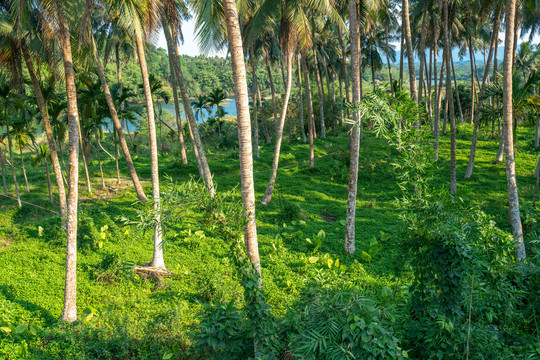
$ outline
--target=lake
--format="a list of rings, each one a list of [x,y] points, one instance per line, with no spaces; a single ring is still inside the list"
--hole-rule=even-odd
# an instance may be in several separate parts
[[[237,116],[236,108],[235,99],[231,97],[232,98],[227,98],[225,102],[222,106],[227,114],[225,115],[233,116]],[[159,112],[159,109],[170,112],[171,116],[175,116],[175,110],[174,103],[172,100],[168,103],[158,102],[156,107],[156,112]],[[201,115],[198,120],[199,124],[203,122],[213,115],[216,111],[216,107],[214,106],[211,114],[203,110]],[[181,118],[186,122],[185,114],[183,108],[182,100],[179,104],[180,106]],[[137,130],[136,126],[128,124],[126,131],[132,132]],[[193,109],[194,114],[195,116],[195,109]],[[158,122],[156,119],[156,124]],[[110,128],[112,129],[112,125]]]

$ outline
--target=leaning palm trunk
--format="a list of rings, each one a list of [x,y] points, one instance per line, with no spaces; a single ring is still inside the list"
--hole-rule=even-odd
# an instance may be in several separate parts
[[[279,161],[281,142],[282,142],[284,125],[285,123],[292,84],[292,67],[294,52],[290,49],[284,53],[286,53],[285,63],[286,67],[286,83],[285,94],[279,123],[276,129],[276,140],[274,152],[270,179],[266,190],[262,199],[262,204],[267,205],[271,200],[273,189],[275,185],[277,174]]]
[[[253,78],[252,83],[252,88],[253,94],[252,92],[253,106],[253,146],[252,144],[253,151],[253,155],[258,158],[260,157],[258,148],[259,144],[258,123],[258,108],[257,104],[258,96],[258,88],[256,70],[256,64],[255,57],[252,50],[250,56],[252,61],[252,65],[253,69],[252,74]],[[262,111],[262,104],[261,106],[261,113]]]
[[[322,81],[320,74],[316,52],[315,47],[313,47],[314,63],[314,71],[316,75],[316,80],[318,88],[319,104],[320,126],[320,133],[322,139],[326,138],[325,122],[324,117],[324,91]]]
[[[113,140],[115,147],[115,166],[117,177],[117,184],[120,184],[120,180],[119,163],[119,157],[118,142],[117,138],[116,129],[113,129]]]
[[[344,249],[346,253],[355,253],[355,240],[356,202],[357,192],[358,170],[359,151],[360,141],[359,127],[361,121],[359,112],[355,111],[353,114],[354,123],[350,139],[350,167],[348,189],[348,198]],[[352,105],[360,103],[360,66],[359,61],[361,54],[359,36],[356,0],[349,0],[351,55],[352,91]]]
[[[160,212],[161,212],[160,192],[157,143],[155,122],[154,117],[155,113],[152,98],[144,49],[143,37],[141,31],[137,29],[135,32],[135,36],[137,51],[141,72],[146,103],[149,131],[150,152],[151,160],[152,194],[154,211],[156,212],[155,218],[153,240],[153,258],[151,262],[152,267],[165,269],[163,253],[163,244]]]
[[[414,55],[412,42],[411,35],[411,30],[409,18],[409,9],[408,0],[402,0],[402,20],[404,36],[406,44],[408,65],[409,69],[409,80],[411,96],[415,102],[418,100],[417,94],[416,83],[416,77],[414,61]]]
[[[111,95],[101,62],[93,36],[92,35],[91,41],[92,41],[94,60],[96,61],[97,69],[105,97],[113,122],[114,128],[118,137],[123,154],[138,198],[140,202],[148,202],[134,166],[126,140],[125,141],[124,129],[120,121]],[[99,149],[98,151],[98,157],[99,155]]]
[[[186,115],[192,135],[192,140],[194,141],[194,145],[197,149],[199,172],[204,179],[211,197],[215,196],[215,189],[213,183],[212,175],[210,171],[205,153],[202,144],[191,106],[184,79],[180,63],[180,59],[176,43],[172,38],[170,30],[170,25],[166,15],[162,19],[164,32],[167,43],[168,51],[173,54],[172,58],[173,62],[173,67],[180,90]]]
[[[300,54],[298,54],[297,57],[298,82],[299,100],[299,121],[301,129],[302,141],[304,143],[306,143],[306,137],[304,121],[303,99],[302,90],[303,85],[302,84],[301,66],[300,61]]]
[[[309,148],[309,166],[310,168],[314,167],[314,142],[315,134],[313,114],[311,94],[311,90],[309,78],[309,74],[307,69],[307,65],[305,59],[305,55],[302,55],[301,60],[302,69],[304,80],[306,97],[308,124]]]
[[[22,150],[22,146],[23,145],[19,144],[19,151],[22,168],[23,174],[25,180],[26,192],[29,193],[30,191],[29,185],[28,181],[25,167],[23,154]]]
[[[50,173],[48,162],[49,161],[45,160],[45,164],[47,179],[48,188],[49,200],[52,205],[53,203],[53,197],[51,184]]]
[[[394,96],[394,89],[392,75],[391,65],[389,57],[389,26],[390,25],[386,24],[385,29],[385,33],[386,55],[389,77],[391,92],[392,96]]]
[[[268,54],[266,54],[265,58],[267,73],[268,73],[271,90],[272,102],[274,124],[274,127],[278,126],[277,125],[277,111],[275,95],[275,91],[272,73],[270,63],[268,58]]]
[[[9,127],[10,126],[6,125],[6,133],[8,141],[8,147],[11,167],[14,184],[16,196],[18,204],[18,207],[21,208],[22,206],[16,175],[14,164],[12,147],[12,143],[10,134]]]
[[[243,204],[244,215],[247,221],[244,231],[244,239],[247,253],[253,265],[259,274],[259,284],[262,284],[261,276],[261,270],[258,247],[256,223],[255,220],[255,195],[253,173],[253,165],[248,91],[245,66],[242,47],[242,40],[238,20],[236,5],[234,0],[224,0],[223,2],[226,18],[228,39],[234,78],[234,87],[237,111],[241,184],[241,189]]]
[[[71,49],[69,28],[60,14],[58,14],[61,49],[62,53],[66,85],[68,128],[69,150],[69,175],[67,207],[67,238],[66,261],[65,293],[62,320],[69,322],[73,322],[77,320],[77,281],[76,274],[77,252],[77,234],[78,192],[79,170],[79,141],[80,131],[76,88]]]
[[[516,9],[516,0],[506,0],[506,24],[503,68],[504,66],[503,85],[503,106],[504,128],[505,157],[509,202],[509,219],[515,241],[516,260],[524,260],[526,256],[522,226],[520,215],[518,192],[516,180],[515,164],[513,140],[513,128],[512,124],[513,118],[513,100],[512,77],[514,37],[514,20]]]
[[[34,68],[29,52],[23,39],[21,44],[22,51],[32,83],[38,106],[42,117],[48,145],[51,156],[52,165],[56,180],[58,191],[61,217],[64,222],[66,221],[67,212],[66,195],[62,176],[62,172],[59,161],[52,130],[48,115],[44,98]]]
[[[449,20],[449,5],[448,0],[446,0],[444,4],[444,27],[446,63],[447,63],[446,70],[446,94],[448,109],[451,131],[450,163],[450,193],[454,194],[457,192],[456,169],[456,130],[454,108],[453,95],[452,91],[451,52]]]
[[[476,114],[474,117],[474,121],[473,134],[471,144],[471,148],[469,158],[468,166],[465,174],[465,178],[470,178],[474,169],[474,165],[476,150],[479,128],[480,125],[479,120],[479,114],[480,110],[483,106],[483,96],[487,83],[489,76],[489,70],[493,54],[496,50],[499,32],[499,20],[500,14],[498,11],[495,15],[494,23],[491,38],[491,43],[486,65],[484,71],[479,97],[480,101],[477,105]],[[474,57],[474,51],[473,54]]]
[[[0,166],[1,166],[3,185],[4,193],[7,197],[8,194],[5,171],[5,155],[3,151],[3,150],[0,149]]]

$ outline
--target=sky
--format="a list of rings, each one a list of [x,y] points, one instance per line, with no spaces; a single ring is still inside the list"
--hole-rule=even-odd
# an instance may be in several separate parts
[[[191,19],[183,24],[182,29],[184,37],[184,44],[179,47],[180,53],[184,55],[197,56],[202,54],[195,34],[195,20]],[[165,38],[163,32],[158,33],[158,40],[156,46],[160,47],[166,50],[167,48]],[[502,63],[503,55],[503,43],[500,43],[498,50],[498,61]],[[207,54],[209,56],[217,56],[224,57],[228,54],[226,49],[220,52]],[[475,54],[477,63],[483,63],[483,55],[479,52]],[[399,61],[400,42],[394,44],[397,54],[397,61]],[[540,43],[540,36],[536,35],[533,39],[533,43],[537,44]],[[453,50],[454,59],[458,59],[458,49]],[[504,32],[499,33],[499,40],[504,40]],[[463,58],[463,61],[469,62],[468,53],[467,56]],[[524,39],[519,39],[518,44],[528,39]],[[442,50],[439,54],[439,59],[442,60]],[[418,62],[418,59],[414,60]]]

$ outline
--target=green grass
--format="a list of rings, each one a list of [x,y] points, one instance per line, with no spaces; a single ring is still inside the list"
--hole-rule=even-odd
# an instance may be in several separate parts
[[[130,280],[120,278],[105,282],[96,282],[100,264],[107,255],[117,254],[121,262],[147,263],[152,257],[151,233],[142,234],[120,226],[118,216],[135,217],[134,209],[139,207],[132,187],[112,193],[98,191],[99,171],[94,158],[90,165],[95,194],[87,194],[83,170],[81,176],[80,226],[89,235],[79,241],[78,268],[78,303],[79,315],[87,308],[102,310],[112,305],[112,313],[90,320],[91,326],[79,325],[73,328],[60,323],[63,301],[65,242],[57,217],[47,211],[24,204],[19,210],[13,200],[0,197],[0,303],[16,312],[11,322],[29,322],[45,328],[42,335],[28,339],[31,358],[48,359],[111,358],[113,353],[119,358],[159,359],[174,342],[181,345],[180,358],[196,358],[199,354],[193,343],[204,304],[221,301],[232,301],[241,307],[243,290],[238,281],[228,243],[217,235],[211,224],[206,224],[196,208],[185,209],[167,235],[171,240],[165,254],[166,265],[176,275],[165,280],[162,288],[156,289],[156,283],[138,278]],[[395,199],[401,195],[391,163],[395,154],[389,158],[385,141],[366,131],[360,152],[355,255],[345,255],[343,251],[344,225],[347,201],[348,162],[347,137],[345,133],[315,142],[315,169],[307,168],[308,145],[304,144],[286,144],[282,147],[281,164],[272,201],[266,208],[257,203],[257,223],[265,293],[275,315],[282,316],[289,305],[301,296],[302,290],[324,265],[323,253],[347,266],[349,270],[343,275],[377,298],[383,286],[396,286],[410,282],[410,274],[402,269],[403,251],[400,240],[403,231]],[[471,139],[470,126],[461,124],[458,132],[457,153],[458,195],[494,217],[500,227],[508,230],[505,164],[492,164],[498,143],[481,136],[478,146],[475,170],[471,179],[463,180]],[[517,180],[521,204],[531,204],[534,184],[533,174],[539,155],[532,150],[531,130],[520,129],[516,150]],[[219,191],[233,190],[239,183],[237,150],[212,150],[207,157]],[[31,192],[26,194],[21,172],[18,177],[22,200],[53,210],[57,209],[48,203],[47,186],[43,168],[35,169],[27,166]],[[166,174],[180,181],[199,175],[190,151],[190,165],[182,165],[168,152],[159,155],[162,182]],[[255,187],[257,199],[262,197],[270,174],[273,146],[264,144],[260,148],[261,158],[255,160]],[[449,183],[449,135],[441,139],[437,184],[446,187]],[[370,238],[379,236],[381,231],[390,235],[390,239],[383,243],[383,250],[368,264],[361,259],[362,250],[368,250]],[[327,233],[318,256],[322,259],[312,265],[307,259],[313,247],[304,240],[321,230]],[[149,158],[142,149],[134,159],[140,178],[147,180],[150,174]],[[115,171],[114,160],[102,154],[103,164],[109,184],[114,187]],[[102,248],[96,247],[91,238],[106,224],[109,228]],[[285,249],[273,250],[278,233],[282,236]],[[187,236],[187,229],[204,231],[205,237]],[[122,176],[128,177],[127,167],[120,161]],[[290,235],[299,230],[304,234],[299,240]],[[151,194],[151,183],[144,182],[146,194]],[[13,189],[8,175],[11,195]]]

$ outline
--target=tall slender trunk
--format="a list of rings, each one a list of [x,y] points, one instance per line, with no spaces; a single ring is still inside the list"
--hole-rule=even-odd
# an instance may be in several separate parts
[[[533,208],[536,208],[536,203],[538,195],[538,191],[540,183],[540,157],[539,157],[534,176],[536,179],[535,187],[534,189],[533,200],[532,204]]]
[[[440,95],[438,90],[437,81],[437,70],[438,52],[438,48],[437,46],[439,31],[435,30],[434,49],[434,72],[433,70],[434,78],[434,93],[435,97],[434,102],[434,110],[433,133],[434,139],[433,148],[434,152],[433,157],[436,162],[438,159],[439,149],[440,113],[440,101],[439,99]]]
[[[346,101],[348,102],[350,101],[349,88],[349,81],[348,77],[347,64],[346,49],[341,35],[341,31],[338,27],[338,36],[341,49],[342,61],[342,67],[344,83],[346,96]]]
[[[262,98],[259,84],[257,83],[257,95],[260,112],[261,118],[261,123],[265,124],[264,111],[262,102]],[[259,140],[259,125],[258,121],[256,122],[255,123],[256,128],[254,131],[257,135],[257,153],[259,152],[258,148]]]
[[[433,49],[430,45],[429,56],[429,66],[426,66],[426,70],[427,74],[426,76],[427,80],[427,92],[428,102],[427,100],[428,108],[428,112],[429,120],[432,128],[433,103],[432,105],[432,65]]]
[[[64,223],[65,223],[67,214],[66,193],[62,178],[62,173],[56,148],[52,130],[46,107],[46,104],[41,89],[39,81],[36,75],[32,61],[24,39],[21,43],[22,51],[32,83],[39,109],[42,117],[47,140],[48,145],[51,156],[52,165],[56,180],[58,191],[60,207],[60,213]]]
[[[322,139],[326,138],[326,134],[324,114],[324,100],[322,78],[321,80],[319,69],[316,50],[313,46],[314,66],[314,72],[316,76],[316,80],[318,88],[319,102],[320,127],[320,133]]]
[[[451,55],[450,57],[452,69],[453,78],[454,82],[454,86],[456,94],[458,109],[460,116],[460,121],[463,122],[464,120],[461,104],[459,92],[458,88],[457,79],[455,72],[454,64],[453,60],[453,56]]]
[[[400,47],[400,60],[399,79],[399,88],[402,89],[403,79],[404,59],[405,47],[404,49],[405,44],[404,33],[402,30],[401,34]]]
[[[175,74],[171,74],[171,81],[175,111],[175,115],[177,127],[177,134],[180,148],[181,160],[183,164],[188,164],[186,148],[182,128],[183,130],[182,121],[180,115],[180,110],[178,97],[177,82]],[[171,69],[172,67],[171,60],[172,54],[169,54],[169,60]]]
[[[534,149],[537,151],[540,145],[540,116],[537,115],[535,131]]]
[[[474,120],[475,103],[476,93],[476,84],[474,75],[473,56],[473,51],[471,38],[469,37],[468,41],[469,53],[470,60],[471,76],[471,90],[472,94],[471,99],[471,106],[470,123],[473,124]]]
[[[106,187],[103,172],[101,160],[100,151],[101,143],[100,145],[99,133],[97,129],[97,127],[95,127],[96,144],[96,148],[98,160],[99,167],[102,185],[101,191],[102,190],[106,190]]]
[[[311,93],[311,88],[309,79],[309,75],[305,58],[305,54],[302,54],[301,57],[302,72],[303,72],[305,91],[306,97],[308,124],[309,148],[309,166],[310,168],[314,167],[314,142],[315,134],[312,104]]]
[[[411,35],[411,31],[409,17],[409,9],[408,0],[402,0],[402,23],[405,39],[407,50],[407,55],[409,71],[409,80],[411,96],[416,103],[418,99],[416,85],[416,77],[414,61],[414,55]]]
[[[23,155],[22,148],[21,144],[18,144],[20,157],[22,168],[23,175],[25,180],[26,192],[29,193],[30,191],[29,185],[26,172],[24,163],[24,159]]]
[[[373,49],[371,49],[370,54],[370,60],[372,80],[373,91],[375,91],[376,86],[375,85],[375,70],[373,56]]]
[[[302,86],[303,88],[301,70],[300,58],[300,54],[298,54],[297,57],[297,62],[298,80],[299,102],[299,122],[301,127],[301,131],[302,139],[303,143],[306,143],[306,137],[304,121],[303,97],[302,92]]]
[[[5,171],[5,156],[4,152],[0,147],[0,168],[1,166],[3,185],[4,193],[7,197],[8,194]]]
[[[272,105],[273,112],[274,126],[275,128],[277,125],[277,111],[275,95],[275,91],[272,73],[270,63],[268,58],[268,54],[266,54],[265,59],[266,67],[269,78],[270,86],[271,87]]]
[[[428,15],[428,2],[424,1],[421,31],[419,46],[420,67],[419,72],[418,98],[418,104],[421,104],[423,95],[424,68],[426,64],[425,53],[425,47],[427,31],[427,23],[426,18]]]
[[[512,126],[513,118],[513,107],[512,98],[513,94],[512,83],[513,54],[514,42],[514,24],[516,8],[516,0],[506,0],[506,19],[505,40],[503,70],[503,106],[504,128],[505,159],[509,200],[509,219],[515,241],[516,260],[524,260],[526,256],[522,225],[520,215],[518,192],[516,180],[515,164],[513,140]]]
[[[344,126],[343,125],[344,113],[343,109],[344,107],[343,95],[342,86],[342,80],[340,76],[338,74],[339,89],[340,107],[340,117],[339,121],[340,123],[340,127]]]
[[[471,177],[473,172],[476,150],[478,136],[479,126],[479,112],[483,105],[483,101],[482,99],[489,75],[489,69],[495,48],[498,40],[500,11],[497,11],[495,15],[492,35],[491,36],[491,41],[490,48],[486,64],[485,65],[482,83],[480,88],[479,101],[474,118],[473,137],[472,135],[471,147],[468,164],[465,175],[466,179]]]
[[[386,54],[387,64],[389,76],[390,87],[392,96],[394,96],[394,89],[392,75],[391,65],[389,57],[389,50],[390,52],[389,43],[389,26],[390,25],[386,24],[385,29],[385,34]]]
[[[65,287],[64,306],[62,316],[62,320],[69,322],[73,322],[77,320],[77,281],[76,274],[77,252],[77,228],[79,168],[79,139],[80,135],[79,120],[76,89],[71,48],[69,28],[63,19],[62,15],[58,13],[59,31],[63,61],[66,87],[69,148],[69,167],[68,176],[69,180],[68,184],[67,213],[67,235],[66,258],[66,268]]]
[[[114,128],[118,137],[123,154],[139,201],[144,202],[148,201],[141,184],[132,159],[130,153],[129,148],[125,139],[124,129],[121,123],[109,89],[108,85],[95,42],[92,35],[92,42],[94,61],[95,59],[98,74],[113,123]],[[120,72],[118,72],[118,79],[120,85],[121,83]],[[98,157],[99,155],[99,149],[98,151]]]
[[[115,147],[115,166],[117,177],[117,184],[120,184],[120,179],[119,162],[119,158],[118,141],[116,133],[116,129],[113,128],[113,140]]]
[[[276,140],[273,158],[271,174],[267,188],[262,199],[262,204],[267,205],[271,200],[273,189],[274,188],[277,175],[280,151],[283,134],[283,130],[286,118],[288,106],[292,85],[292,72],[294,51],[288,49],[286,54],[284,54],[285,58],[285,65],[287,69],[285,93],[278,127],[276,129]]]
[[[224,0],[223,3],[226,19],[229,46],[234,77],[234,87],[237,111],[241,184],[241,190],[244,207],[244,215],[247,220],[244,232],[244,239],[247,253],[253,265],[259,274],[259,284],[261,284],[261,269],[258,249],[257,232],[255,220],[255,197],[253,173],[253,166],[250,121],[248,92],[240,29],[238,22],[238,16],[236,8],[236,4],[234,0]]]
[[[348,189],[348,197],[344,249],[346,253],[355,253],[355,237],[356,205],[358,174],[358,166],[360,139],[359,128],[361,119],[359,113],[355,111],[352,115],[356,125],[353,125],[350,140],[350,167]],[[356,0],[349,0],[350,27],[351,51],[352,94],[352,105],[360,103],[360,66],[359,61],[361,54],[357,14],[356,9],[357,7]]]
[[[215,196],[215,190],[211,173],[209,168],[208,163],[195,120],[186,87],[184,82],[184,78],[180,62],[180,57],[176,43],[172,38],[170,30],[170,25],[167,19],[167,15],[162,18],[164,32],[167,43],[168,51],[173,54],[173,66],[178,82],[183,102],[184,110],[191,129],[192,139],[197,150],[200,167],[199,171],[203,178],[204,178],[211,197]]]
[[[161,268],[165,268],[163,253],[161,218],[160,213],[161,209],[159,176],[158,157],[158,153],[155,122],[154,117],[155,113],[148,74],[148,70],[144,51],[143,34],[139,31],[135,31],[135,38],[139,64],[143,83],[143,87],[146,103],[149,132],[149,139],[151,166],[152,188],[152,197],[154,210],[157,214],[155,217],[153,240],[153,258],[151,264],[152,267]]]
[[[49,200],[52,205],[54,203],[53,198],[51,182],[50,176],[50,172],[48,162],[49,161],[45,160],[45,164],[47,179],[48,188]]]
[[[20,197],[19,189],[16,177],[16,173],[14,165],[13,154],[11,137],[8,124],[7,126],[6,124],[6,133],[8,141],[8,147],[11,167],[15,190],[15,191],[19,209],[20,207],[21,209],[22,205]],[[4,111],[8,111],[5,108]]]
[[[446,61],[447,65],[446,70],[446,96],[448,101],[449,111],[449,116],[451,131],[450,161],[450,193],[454,194],[457,192],[456,169],[456,129],[454,109],[452,89],[452,72],[451,65],[452,61],[450,37],[450,28],[449,1],[445,0],[444,5],[444,23],[446,55]]]
[[[256,70],[256,62],[254,54],[253,49],[250,49],[250,55],[252,63],[252,88],[253,110],[253,142],[252,146],[253,152],[253,156],[259,158],[259,150],[258,148],[259,144],[258,123],[258,111],[257,102],[258,98],[257,96],[258,92],[258,88]]]

